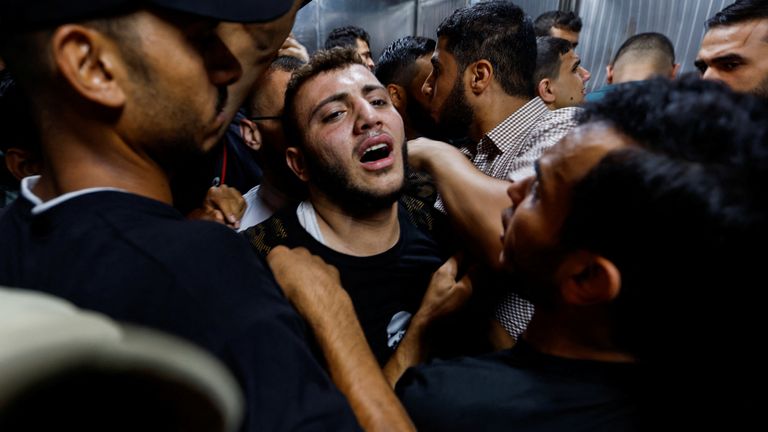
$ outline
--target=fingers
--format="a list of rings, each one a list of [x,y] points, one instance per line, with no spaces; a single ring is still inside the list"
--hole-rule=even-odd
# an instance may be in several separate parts
[[[210,187],[205,198],[205,204],[215,211],[220,212],[221,216],[226,223],[233,226],[239,227],[239,223],[246,208],[246,203],[240,192],[236,188],[225,185]]]

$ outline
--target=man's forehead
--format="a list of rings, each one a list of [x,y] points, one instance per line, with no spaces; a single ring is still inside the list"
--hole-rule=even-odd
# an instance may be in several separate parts
[[[372,86],[379,88],[384,88],[375,76],[366,66],[359,64],[353,64],[342,68],[323,72],[308,80],[301,88],[297,97],[313,107],[321,103],[328,97],[340,93],[347,93],[356,94]]]
[[[703,39],[701,48],[699,52],[699,57],[705,59],[717,57],[743,48],[747,45],[756,43],[765,44],[765,49],[768,49],[768,19],[764,19],[738,23],[727,26],[719,26],[711,28],[705,35]]]

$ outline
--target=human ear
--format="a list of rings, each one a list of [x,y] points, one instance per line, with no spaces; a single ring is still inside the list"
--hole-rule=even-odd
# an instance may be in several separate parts
[[[286,156],[286,162],[289,167],[299,179],[305,182],[309,182],[309,174],[307,171],[303,153],[298,147],[288,147],[285,154]]]
[[[562,298],[567,304],[580,305],[584,306],[612,302],[620,293],[621,282],[620,272],[613,262],[599,255],[585,251],[576,251],[568,254],[559,267],[556,275],[556,279]]]
[[[482,59],[468,66],[467,70],[470,74],[470,80],[469,87],[474,94],[480,94],[492,84],[494,71],[493,67],[489,61]]]
[[[676,63],[674,64],[669,77],[670,79],[674,79],[676,78],[678,73],[681,66],[681,64],[680,63]]]
[[[40,160],[29,151],[19,148],[8,148],[4,156],[6,167],[16,179],[20,180],[25,177],[40,174]]]
[[[247,146],[255,151],[259,151],[263,143],[262,136],[258,127],[254,122],[247,118],[241,119],[239,124],[241,135],[244,141]]]
[[[543,78],[538,84],[537,90],[539,97],[547,104],[555,103],[556,97],[552,90],[552,81],[547,78]]]
[[[404,111],[405,106],[407,102],[407,99],[404,88],[396,84],[390,84],[386,87],[390,98],[394,106],[398,112]]]
[[[98,31],[77,24],[68,24],[57,28],[52,38],[51,48],[54,62],[61,74],[77,94],[91,101],[107,107],[118,108],[124,104],[126,98],[122,88],[116,78],[119,68],[124,67],[120,60],[119,48],[114,42]]]
[[[606,68],[606,80],[607,84],[612,84],[614,79],[614,70],[612,65],[607,65]]]

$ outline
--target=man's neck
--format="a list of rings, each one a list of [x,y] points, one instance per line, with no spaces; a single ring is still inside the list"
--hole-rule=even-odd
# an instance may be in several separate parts
[[[379,254],[388,250],[396,244],[400,236],[397,201],[388,208],[362,216],[353,216],[343,211],[343,209],[323,196],[311,194],[310,200],[316,212],[318,225],[328,247],[338,252],[354,256],[370,256]]]
[[[613,341],[610,320],[602,318],[606,315],[603,311],[589,311],[582,307],[580,311],[546,311],[538,308],[528,326],[523,338],[538,351],[549,355],[572,359],[611,362],[631,362],[635,360],[632,355],[617,349]]]
[[[518,96],[510,96],[500,90],[493,95],[487,95],[477,100],[478,103],[474,105],[475,120],[470,128],[469,136],[475,142],[479,142],[483,136],[492,130],[507,118],[518,110],[531,100],[530,98],[525,98]]]
[[[118,141],[117,136],[106,136],[85,138],[81,131],[79,136],[62,133],[54,140],[49,137],[43,137],[43,166],[40,179],[32,191],[45,202],[63,194],[89,188],[104,187],[115,188],[170,204],[172,200],[168,176],[162,168],[145,155],[140,155],[127,144]]]

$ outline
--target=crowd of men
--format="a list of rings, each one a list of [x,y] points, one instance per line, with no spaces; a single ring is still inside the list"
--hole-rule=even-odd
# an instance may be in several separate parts
[[[759,344],[760,282],[768,231],[768,103],[768,0],[738,0],[709,18],[696,62],[700,74],[677,77],[674,45],[661,33],[640,33],[625,40],[607,67],[606,85],[586,95],[587,72],[577,52],[582,22],[573,12],[547,12],[534,21],[512,1],[492,0],[456,9],[436,28],[435,39],[411,35],[391,42],[374,63],[369,33],[352,25],[331,31],[323,49],[310,56],[289,32],[304,1],[192,1],[12,1],[0,10],[0,54],[5,68],[0,93],[0,142],[9,177],[19,182],[18,196],[0,215],[0,285],[48,293],[117,320],[154,328],[190,340],[220,359],[235,377],[246,399],[242,430],[642,430],[666,427],[742,429],[761,423],[759,390],[764,376]]]

